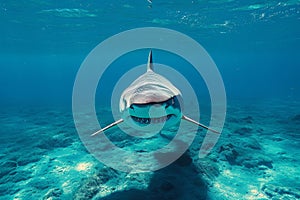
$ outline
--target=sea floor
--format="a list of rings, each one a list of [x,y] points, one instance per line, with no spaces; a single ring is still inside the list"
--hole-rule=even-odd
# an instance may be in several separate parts
[[[104,165],[94,158],[86,149],[79,138],[73,122],[71,110],[61,107],[13,107],[1,108],[0,117],[0,160],[0,200],[15,199],[136,199],[235,199],[300,199],[300,102],[294,101],[266,100],[249,102],[235,101],[229,102],[226,123],[220,139],[210,155],[203,159],[198,159],[198,151],[205,132],[199,129],[199,137],[197,136],[187,152],[175,162],[167,167],[154,172],[140,173],[127,173],[115,170]],[[129,149],[132,143],[121,140],[117,140],[123,148]],[[167,140],[161,134],[154,138],[159,141]],[[142,140],[153,145],[152,141]]]

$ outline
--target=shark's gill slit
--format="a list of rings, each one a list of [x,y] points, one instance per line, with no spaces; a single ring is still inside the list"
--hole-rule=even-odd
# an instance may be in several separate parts
[[[221,134],[219,132],[208,127],[182,114],[182,96],[180,91],[167,79],[153,71],[153,66],[152,51],[150,51],[148,59],[147,70],[144,74],[137,78],[128,88],[124,90],[120,98],[120,102],[119,109],[122,114],[122,118],[103,128],[92,134],[93,136],[117,125],[124,122],[128,125],[136,129],[144,131],[153,130],[153,126],[159,124],[163,124],[163,127],[170,127],[180,122],[180,120],[185,120],[217,134]]]

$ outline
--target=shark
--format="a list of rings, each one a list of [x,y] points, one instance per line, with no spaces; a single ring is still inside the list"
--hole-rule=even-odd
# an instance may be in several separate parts
[[[135,129],[142,131],[155,131],[159,130],[163,127],[170,127],[178,124],[182,119],[197,125],[214,133],[220,134],[219,132],[183,114],[183,100],[181,92],[166,78],[155,72],[154,69],[152,55],[152,50],[150,50],[148,59],[146,72],[140,76],[134,81],[123,92],[120,97],[119,108],[121,115],[121,119],[118,120],[95,132],[90,136],[94,136],[107,130],[123,122]]]

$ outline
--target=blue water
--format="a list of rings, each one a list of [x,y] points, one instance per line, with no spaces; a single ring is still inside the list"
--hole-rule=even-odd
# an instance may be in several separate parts
[[[1,0],[0,5],[0,135],[2,143],[0,149],[1,166],[0,183],[0,199],[51,199],[134,199],[148,198],[153,199],[267,199],[277,198],[300,199],[299,172],[300,162],[294,158],[299,157],[300,109],[300,0],[276,1],[234,1],[230,0],[156,1],[137,0],[133,1],[91,1]],[[227,118],[221,138],[211,155],[201,161],[197,156],[198,146],[192,146],[187,152],[193,160],[192,164],[171,165],[157,172],[128,175],[105,166],[89,154],[80,141],[72,117],[72,92],[76,75],[82,63],[93,48],[106,39],[123,31],[143,27],[159,27],[172,29],[188,35],[204,47],[216,64],[223,78],[228,104]],[[142,49],[122,56],[109,66],[98,87],[96,97],[98,117],[103,119],[102,124],[109,123],[112,118],[110,110],[110,97],[114,86],[120,77],[133,67],[146,63],[149,49]],[[185,60],[169,52],[154,49],[153,58],[155,62],[165,64],[177,70],[186,77],[197,92],[203,114],[203,122],[208,122],[210,114],[209,94],[202,79]],[[145,141],[124,142],[117,138],[121,130],[117,130],[112,136],[120,147],[127,149],[135,142],[143,147]],[[148,140],[151,147],[155,148],[155,143]],[[199,129],[199,133],[203,136],[204,132]],[[195,176],[200,179],[191,181]]]

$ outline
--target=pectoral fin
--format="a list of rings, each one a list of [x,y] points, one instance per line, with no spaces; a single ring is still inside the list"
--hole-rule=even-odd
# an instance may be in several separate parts
[[[208,127],[192,119],[187,117],[184,115],[183,114],[182,119],[188,121],[197,125],[203,128],[218,134],[221,134],[219,132]]]
[[[122,122],[125,120],[121,119],[117,121],[116,121],[109,125],[103,128],[92,134],[90,135],[93,136],[97,135],[97,134],[102,132],[112,127],[113,127],[118,124],[122,123]]]

